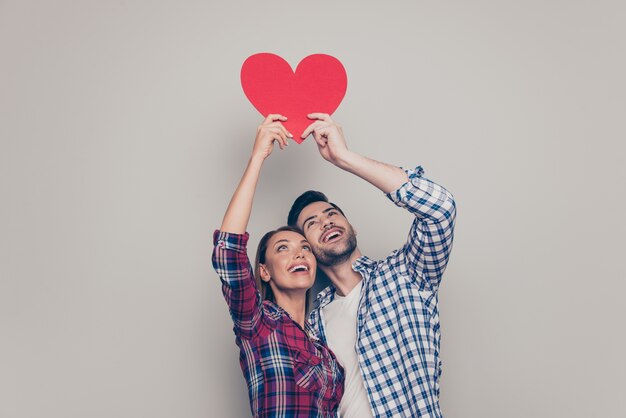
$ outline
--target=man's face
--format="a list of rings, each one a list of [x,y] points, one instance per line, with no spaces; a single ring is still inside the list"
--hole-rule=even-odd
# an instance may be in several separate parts
[[[305,207],[301,212],[298,218],[297,223],[298,227],[303,230],[305,236],[311,245],[318,262],[322,265],[329,266],[335,265],[348,260],[356,248],[356,233],[348,221],[341,213],[341,212],[328,203],[319,201],[312,203]]]

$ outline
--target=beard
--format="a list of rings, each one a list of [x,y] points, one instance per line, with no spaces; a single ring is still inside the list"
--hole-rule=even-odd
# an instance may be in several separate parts
[[[325,266],[333,266],[344,262],[348,260],[356,248],[357,246],[356,235],[351,227],[348,227],[345,231],[346,238],[345,242],[341,245],[330,248],[323,248],[319,246],[313,246],[313,252],[319,264]]]

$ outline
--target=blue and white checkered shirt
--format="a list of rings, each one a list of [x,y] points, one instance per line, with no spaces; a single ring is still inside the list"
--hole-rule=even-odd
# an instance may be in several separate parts
[[[447,190],[422,176],[423,168],[407,170],[409,181],[386,197],[415,215],[406,244],[400,249],[394,251],[386,258],[377,262],[363,255],[354,262],[352,268],[363,276],[363,283],[357,318],[357,355],[373,413],[377,417],[442,417],[439,402],[439,382],[441,373],[440,346],[440,328],[438,310],[438,287],[447,264],[452,245],[456,210],[453,197]],[[334,299],[335,289],[331,285],[318,295],[319,306],[312,311],[309,318],[310,323],[325,342],[326,338],[321,309]]]

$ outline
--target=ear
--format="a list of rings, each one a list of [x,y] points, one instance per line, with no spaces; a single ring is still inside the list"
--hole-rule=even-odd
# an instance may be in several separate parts
[[[269,282],[271,278],[271,276],[265,264],[260,264],[259,267],[260,274],[261,278],[261,280],[265,282]]]

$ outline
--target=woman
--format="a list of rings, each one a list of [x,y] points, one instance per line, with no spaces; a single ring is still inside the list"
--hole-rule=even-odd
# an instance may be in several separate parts
[[[271,154],[275,141],[283,150],[291,136],[281,123],[288,119],[280,115],[269,115],[259,127],[252,153],[246,169],[226,211],[221,228],[214,233],[213,266],[221,278],[223,293],[229,307],[240,352],[240,363],[247,382],[252,413],[254,417],[336,417],[339,402],[343,393],[343,370],[330,350],[314,337],[305,320],[307,293],[315,281],[316,261],[305,238],[296,229],[284,227],[266,234],[259,243],[254,278],[246,250],[248,238],[246,230],[251,211],[255,189],[264,160]]]

